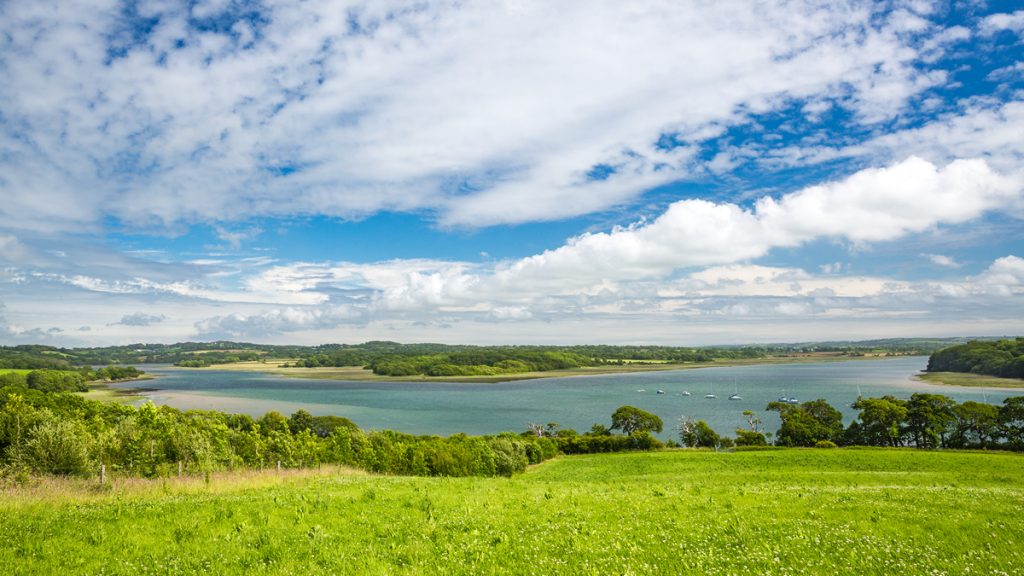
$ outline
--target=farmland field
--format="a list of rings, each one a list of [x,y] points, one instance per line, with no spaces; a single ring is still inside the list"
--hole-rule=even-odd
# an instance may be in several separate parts
[[[0,491],[0,563],[10,574],[162,574],[239,573],[310,574],[530,573],[547,574],[991,574],[1024,572],[1024,482],[1024,457],[1015,454],[868,449],[793,450],[724,453],[677,451],[558,458],[511,479],[382,477],[341,471],[319,476],[266,476],[233,483],[230,477],[214,477],[211,481],[133,480],[102,490],[72,480]]]

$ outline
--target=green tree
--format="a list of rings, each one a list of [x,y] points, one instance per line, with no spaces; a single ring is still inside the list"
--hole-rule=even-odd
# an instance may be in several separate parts
[[[947,396],[935,394],[914,393],[907,404],[907,430],[915,446],[922,448],[937,448],[945,445],[945,440],[955,421],[954,409],[956,402]]]
[[[952,448],[965,448],[974,447],[987,448],[995,444],[995,440],[1001,435],[998,423],[999,408],[990,404],[971,401],[967,401],[953,408],[954,421],[946,445]]]
[[[635,407],[626,405],[618,408],[612,415],[612,423],[611,430],[620,430],[627,435],[631,435],[637,432],[653,432],[660,433],[663,429],[663,423],[660,417]]]
[[[1006,439],[1011,448],[1018,450],[1024,449],[1024,396],[1018,396],[1005,399],[1003,405],[999,408],[998,415],[998,425],[1003,435]]]
[[[679,427],[681,444],[687,447],[708,447],[713,448],[718,446],[721,442],[721,438],[704,420],[695,421],[691,418],[682,418]]]
[[[266,436],[273,432],[290,432],[289,421],[283,415],[276,411],[269,411],[262,417],[258,421],[261,430]]]
[[[819,399],[798,405],[781,402],[770,402],[765,409],[779,412],[782,423],[780,428],[776,434],[776,444],[784,446],[794,446],[813,447],[818,441],[825,440],[839,443],[842,439],[843,432],[842,421],[842,414],[823,399]]]
[[[294,434],[307,430],[311,430],[314,424],[313,416],[308,411],[301,409],[299,409],[290,416],[288,424],[290,431]]]
[[[767,439],[764,433],[740,428],[736,430],[735,446],[765,446],[768,444]]]
[[[881,398],[860,398],[853,404],[854,408],[859,410],[859,437],[864,444],[878,446],[901,446],[903,437],[902,426],[906,421],[908,413],[907,402],[888,395]]]

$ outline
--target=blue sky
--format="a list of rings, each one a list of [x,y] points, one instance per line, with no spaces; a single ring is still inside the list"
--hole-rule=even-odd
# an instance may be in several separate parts
[[[749,2],[663,3],[498,1],[488,2],[212,2],[138,1],[0,3],[0,272],[0,343],[91,345],[207,339],[315,343],[380,339],[477,343],[643,342],[686,345],[891,337],[1020,334],[1024,319],[1024,12],[1013,2]]]

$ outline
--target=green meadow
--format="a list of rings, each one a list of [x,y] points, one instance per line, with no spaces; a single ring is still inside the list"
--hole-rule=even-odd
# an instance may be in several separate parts
[[[0,491],[0,564],[8,574],[826,574],[1018,574],[1024,572],[1024,456],[1006,453],[868,449],[792,449],[719,453],[687,450],[561,457],[512,478],[433,478],[378,476],[347,470],[248,473],[179,480],[116,479],[105,487],[81,480],[44,480]]]

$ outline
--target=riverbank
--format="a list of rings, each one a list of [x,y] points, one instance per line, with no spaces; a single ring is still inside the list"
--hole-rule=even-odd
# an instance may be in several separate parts
[[[862,360],[876,360],[886,357],[878,355],[850,356],[837,354],[807,354],[747,359],[726,359],[707,362],[681,363],[656,362],[644,363],[633,361],[623,364],[615,364],[569,369],[505,374],[490,376],[457,376],[435,377],[423,375],[401,376],[386,376],[374,374],[371,370],[356,366],[349,367],[281,368],[281,364],[295,361],[290,359],[273,359],[213,365],[208,367],[183,369],[202,371],[220,370],[259,373],[295,378],[347,381],[400,382],[432,382],[497,383],[548,378],[560,378],[580,376],[641,373],[721,367],[839,362]]]
[[[930,372],[916,375],[915,379],[929,384],[955,386],[1013,389],[1024,389],[1024,380],[967,373],[945,372]]]
[[[130,387],[126,388],[115,386],[127,383],[149,381],[155,380],[158,376],[146,373],[136,378],[121,380],[112,380],[94,381],[87,383],[88,391],[75,393],[87,399],[108,402],[131,403],[143,398],[146,393],[153,392],[159,389],[152,387]]]

